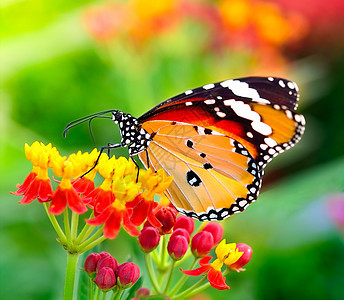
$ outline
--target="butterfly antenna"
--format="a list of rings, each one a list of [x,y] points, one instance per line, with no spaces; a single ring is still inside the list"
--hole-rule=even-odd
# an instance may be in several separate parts
[[[104,111],[100,112],[90,115],[80,118],[71,122],[67,124],[63,132],[63,136],[66,137],[67,134],[70,129],[87,121],[90,121],[95,118],[112,118],[108,116],[108,117],[103,116],[104,114],[112,112],[114,112],[117,110],[106,110],[108,111]]]

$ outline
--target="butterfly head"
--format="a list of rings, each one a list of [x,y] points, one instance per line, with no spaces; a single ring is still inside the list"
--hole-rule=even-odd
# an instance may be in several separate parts
[[[147,131],[142,128],[137,119],[130,115],[117,110],[112,112],[112,120],[116,123],[114,124],[119,124],[121,136],[122,136],[121,143],[123,147],[128,146],[130,155],[135,155],[145,150],[147,147],[150,140],[151,136]]]

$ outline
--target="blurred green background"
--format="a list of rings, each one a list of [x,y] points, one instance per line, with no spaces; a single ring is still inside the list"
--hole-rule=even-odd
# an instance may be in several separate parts
[[[344,299],[344,127],[343,123],[344,95],[344,4],[340,0],[288,1],[218,0],[208,1],[176,0],[156,1],[132,0],[128,1],[2,0],[0,4],[0,71],[1,79],[0,104],[1,159],[0,204],[0,299],[61,299],[63,285],[65,253],[55,241],[55,235],[41,205],[35,202],[27,206],[18,205],[19,198],[10,194],[32,169],[24,154],[24,143],[30,144],[34,141],[51,142],[65,156],[80,149],[86,151],[120,139],[117,127],[109,120],[97,120],[92,123],[96,144],[92,143],[87,124],[73,128],[65,140],[62,136],[63,127],[71,120],[103,110],[118,109],[139,116],[163,100],[194,87],[224,79],[254,75],[269,76],[282,76],[297,82],[301,93],[299,111],[305,115],[307,122],[306,132],[302,140],[295,148],[280,156],[267,167],[262,196],[245,213],[236,215],[223,222],[227,241],[243,242],[252,246],[254,253],[246,272],[227,276],[230,291],[210,290],[199,299],[319,299]],[[102,244],[103,250],[109,251],[122,263],[130,252],[135,262],[142,263],[142,257],[133,238],[122,232],[117,239]],[[128,154],[125,149],[116,151],[116,156]]]

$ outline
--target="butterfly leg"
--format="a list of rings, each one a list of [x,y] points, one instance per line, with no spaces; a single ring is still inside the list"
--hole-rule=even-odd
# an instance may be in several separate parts
[[[92,168],[91,168],[86,172],[84,174],[80,176],[81,178],[83,177],[90,172],[96,167],[98,163],[102,153],[107,149],[108,151],[108,156],[110,156],[110,150],[113,149],[123,147],[123,145],[121,144],[113,144],[109,143],[108,146],[105,146],[101,147],[100,152]]]
[[[149,157],[147,149],[144,150],[146,154],[147,164],[147,169],[151,168],[150,167],[149,162]]]
[[[137,168],[137,173],[136,182],[138,182],[139,172],[139,167],[137,163],[134,159],[133,156],[130,156],[130,158]]]

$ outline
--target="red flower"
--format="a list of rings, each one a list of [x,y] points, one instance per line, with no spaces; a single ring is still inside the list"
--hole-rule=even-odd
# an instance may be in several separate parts
[[[74,179],[71,181],[74,189],[80,194],[85,195],[85,196],[92,192],[95,188],[95,186],[93,180],[86,177],[81,177]]]
[[[143,251],[147,253],[152,251],[159,245],[160,239],[160,235],[158,230],[154,227],[147,227],[143,228],[139,236],[138,241]]]
[[[191,241],[191,250],[194,256],[197,257],[203,257],[209,254],[210,250],[213,248],[214,244],[214,240],[213,236],[210,232],[206,231],[201,231],[194,235]]]
[[[73,211],[79,214],[84,214],[87,210],[87,209],[84,203],[74,188],[70,185],[70,187],[64,188],[64,186],[61,181],[61,183],[57,188],[52,197],[52,200],[49,209],[49,213],[54,214],[58,214],[62,213],[65,209],[67,205]]]
[[[18,185],[18,190],[12,194],[19,196],[24,195],[23,199],[18,203],[23,204],[30,204],[33,200],[38,199],[39,202],[46,202],[50,200],[53,194],[53,192],[49,178],[43,178],[39,176],[33,171],[29,173],[29,174],[24,181],[22,185]]]
[[[131,222],[137,226],[140,226],[147,218],[154,227],[161,227],[162,225],[157,219],[154,214],[154,210],[158,205],[158,203],[153,201],[154,200],[148,200],[140,193],[141,194],[137,195],[133,201],[127,203],[126,205],[128,208],[132,208],[132,213],[130,218]]]
[[[116,277],[114,272],[111,268],[105,267],[98,271],[95,278],[95,282],[99,289],[104,290],[109,290],[113,288],[116,284],[117,282]]]
[[[158,228],[161,235],[167,234],[171,233],[173,226],[175,225],[177,212],[174,208],[168,206],[166,207],[161,207],[155,214],[155,216],[162,225]]]
[[[201,259],[200,258],[199,264],[202,266],[198,268],[193,270],[182,270],[183,274],[194,276],[198,276],[202,274],[206,274],[209,282],[211,286],[220,290],[227,289],[231,288],[225,283],[225,278],[222,274],[221,270],[222,269],[218,270],[211,265],[213,264],[209,264],[209,262],[212,257],[210,256],[206,256]]]
[[[98,225],[104,224],[104,235],[106,238],[113,239],[116,237],[120,229],[122,223],[123,223],[123,227],[130,235],[134,236],[138,236],[140,232],[130,220],[130,215],[129,211],[125,207],[125,206],[119,203],[116,199],[112,204],[108,205],[101,213],[96,213],[95,209],[95,217],[91,219],[85,220],[88,224],[97,226]]]

